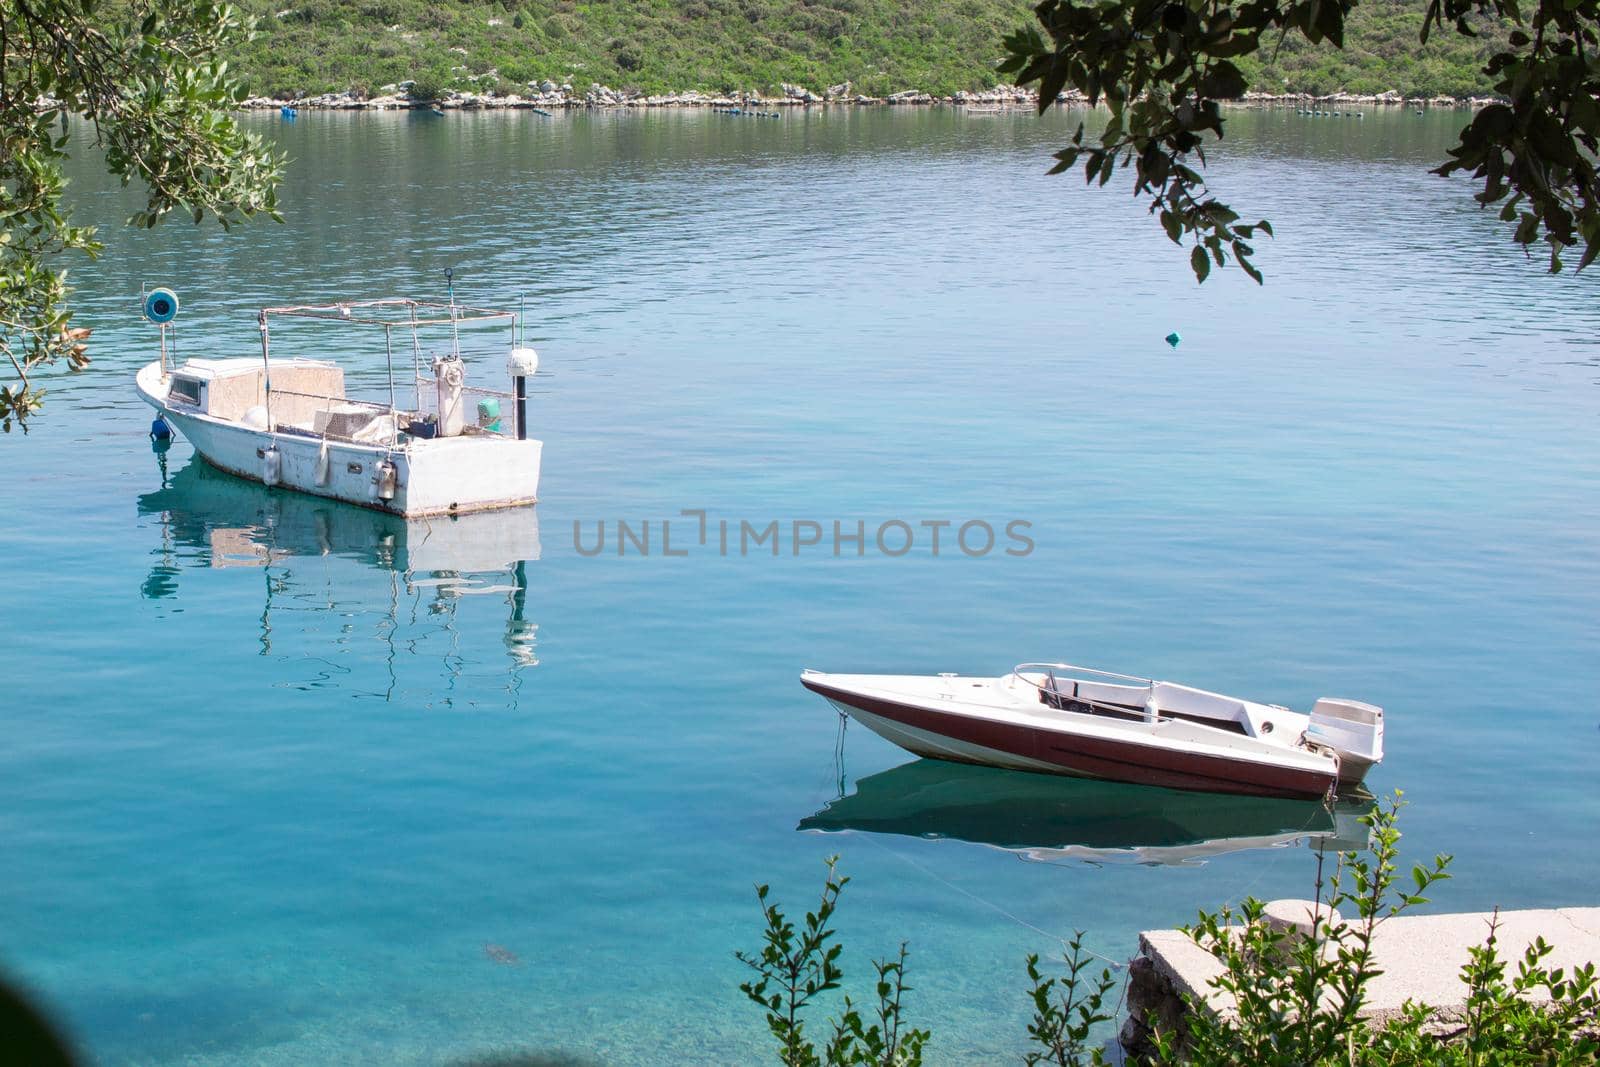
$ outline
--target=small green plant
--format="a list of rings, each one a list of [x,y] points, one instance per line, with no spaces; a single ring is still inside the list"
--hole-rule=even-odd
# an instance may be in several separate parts
[[[928,1031],[905,1027],[902,1017],[902,997],[912,989],[905,982],[905,962],[908,955],[907,945],[902,941],[897,959],[873,961],[877,976],[875,987],[877,1002],[874,1024],[866,1025],[849,997],[845,997],[845,1010],[840,1020],[841,1027],[829,1047],[829,1064],[866,1064],[884,1067],[916,1067],[922,1063],[921,1052],[930,1035]]]
[[[1364,1048],[1359,1067],[1475,1067],[1491,1065],[1593,1065],[1600,1062],[1600,995],[1592,962],[1576,969],[1569,977],[1562,968],[1550,969],[1545,963],[1553,948],[1540,937],[1526,948],[1515,975],[1508,978],[1506,962],[1500,958],[1497,943],[1499,923],[1497,912],[1485,945],[1472,948],[1460,975],[1468,990],[1464,1016],[1455,1028],[1443,1030],[1433,1008],[1409,1001],[1399,1018],[1375,1034]]]
[[[1046,978],[1040,970],[1038,954],[1029,954],[1026,963],[1035,1015],[1028,1027],[1029,1038],[1043,1051],[1029,1051],[1023,1056],[1028,1067],[1051,1063],[1060,1067],[1079,1067],[1087,1054],[1092,1065],[1104,1062],[1101,1049],[1091,1045],[1091,1034],[1097,1025],[1111,1021],[1113,1016],[1104,1010],[1105,998],[1116,985],[1109,971],[1103,968],[1091,987],[1083,972],[1089,968],[1089,956],[1082,944],[1084,934],[1079,930],[1067,945],[1064,960],[1066,970],[1064,975]]]
[[[929,1032],[905,1026],[902,1013],[903,997],[911,988],[905,981],[906,944],[902,943],[897,959],[875,961],[877,1008],[870,1026],[847,995],[842,1015],[833,1024],[831,1035],[821,1055],[805,1032],[804,1012],[816,997],[839,988],[844,975],[839,963],[843,947],[836,942],[831,922],[839,897],[849,878],[837,875],[837,856],[827,859],[827,876],[816,910],[807,913],[802,927],[797,929],[778,904],[769,902],[769,885],[756,886],[765,922],[762,949],[757,953],[735,952],[736,958],[757,973],[755,978],[739,985],[746,997],[764,1009],[769,1030],[778,1043],[780,1062],[789,1067],[868,1065],[875,1067],[920,1067],[922,1050]]]

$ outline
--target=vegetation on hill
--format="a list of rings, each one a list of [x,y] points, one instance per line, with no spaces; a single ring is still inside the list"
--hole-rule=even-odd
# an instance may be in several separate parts
[[[259,37],[234,46],[235,63],[252,92],[279,97],[353,89],[362,93],[411,79],[445,87],[523,92],[531,81],[570,82],[580,94],[592,83],[650,92],[684,90],[777,92],[783,82],[816,90],[849,81],[853,92],[877,96],[909,88],[944,94],[996,85],[1004,36],[1033,18],[1028,0],[961,0],[933,4],[904,0],[484,0],[432,4],[419,0],[243,0],[243,7],[258,18]],[[1425,47],[1418,44],[1426,0],[1371,0],[1351,12],[1344,52],[1294,39],[1250,61],[1249,81],[1261,90],[1378,92],[1393,89],[1408,95],[1466,95],[1490,91],[1481,69],[1491,41],[1439,36]]]
[[[243,6],[258,18],[259,37],[237,48],[236,61],[252,90],[274,96],[379,87],[413,78],[456,87],[523,91],[530,81],[570,82],[580,93],[592,83],[644,90],[776,91],[783,81],[816,90],[850,80],[854,93],[881,94],[909,87],[945,93],[995,84],[1003,36],[1030,17],[1028,4],[1014,0],[960,0],[935,5],[908,0],[614,0],[602,3],[577,0],[474,0],[436,5],[417,0],[247,0]]]
[[[1239,58],[1238,67],[1256,91],[1271,92],[1293,91],[1326,94],[1342,91],[1357,94],[1374,94],[1395,90],[1407,96],[1490,96],[1493,80],[1483,72],[1490,55],[1506,47],[1509,28],[1482,21],[1475,27],[1480,36],[1473,38],[1452,34],[1433,34],[1425,45],[1419,43],[1427,4],[1413,0],[1364,0],[1351,10],[1345,25],[1343,50],[1324,43],[1315,45],[1299,34],[1288,34],[1277,48],[1272,41],[1259,53]]]

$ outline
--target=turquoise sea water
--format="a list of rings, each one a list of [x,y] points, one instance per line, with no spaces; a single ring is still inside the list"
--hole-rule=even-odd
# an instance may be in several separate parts
[[[1023,956],[1078,928],[1109,959],[1131,955],[1138,929],[1182,923],[1203,905],[1309,892],[1314,854],[1302,847],[1229,851],[1181,866],[1117,856],[1120,850],[1303,827],[1304,809],[1243,813],[1062,782],[1057,813],[1094,829],[1071,842],[1106,854],[1019,857],[1021,841],[915,810],[928,774],[888,744],[839,719],[796,683],[799,669],[996,674],[1025,659],[1064,659],[1296,705],[1343,694],[1387,708],[1389,756],[1370,784],[1407,790],[1406,849],[1457,856],[1434,907],[1455,910],[1594,903],[1600,743],[1600,315],[1595,276],[1547,278],[1455,184],[1425,175],[1463,115],[1376,114],[1359,122],[1242,112],[1216,168],[1219,193],[1278,228],[1261,250],[1264,289],[1228,272],[1202,286],[1126,191],[1041,174],[1069,118],[868,111],[757,123],[705,115],[262,118],[293,158],[282,226],[131,233],[108,225],[105,257],[74,272],[97,360],[89,373],[59,380],[33,434],[4,441],[0,635],[7,662],[0,775],[0,968],[33,990],[95,1063],[452,1063],[494,1053],[562,1051],[616,1064],[753,1062],[765,1044],[731,951],[757,943],[756,880],[797,906],[813,898],[828,854],[852,877],[841,916],[849,973],[910,940],[914,1015],[933,1024],[932,1062],[1005,1062],[1023,1047]],[[536,551],[517,572],[460,576],[429,565],[426,533],[209,475],[180,442],[159,466],[130,380],[156,341],[135,314],[141,283],[179,291],[182,354],[251,354],[255,307],[294,300],[438,294],[448,265],[464,299],[495,305],[528,294],[545,465]],[[1029,555],[867,551],[727,554],[693,543],[687,557],[579,554],[573,524],[686,520],[684,508],[734,523],[855,522],[1029,522]],[[864,778],[874,831],[799,832],[796,826]],[[85,161],[73,173],[82,216],[114,222],[134,203]]]

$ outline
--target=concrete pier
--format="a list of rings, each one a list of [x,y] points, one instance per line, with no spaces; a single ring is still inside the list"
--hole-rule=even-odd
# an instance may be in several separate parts
[[[1368,986],[1363,1018],[1380,1022],[1397,1016],[1407,999],[1430,1005],[1443,1025],[1462,1014],[1467,989],[1459,977],[1470,948],[1483,945],[1489,935],[1493,913],[1401,916],[1383,921],[1374,933],[1373,946],[1377,969],[1383,971]],[[1137,1052],[1153,1027],[1169,1031],[1182,1020],[1185,993],[1223,1015],[1232,1008],[1231,998],[1219,994],[1209,983],[1223,972],[1220,963],[1179,930],[1156,930],[1140,934],[1140,954],[1130,966],[1129,1017],[1121,1038],[1125,1048]],[[1554,948],[1544,965],[1570,969],[1591,962],[1600,965],[1600,907],[1500,911],[1496,945],[1511,974],[1529,944],[1540,936]],[[1269,905],[1269,914],[1303,915],[1312,903],[1283,901]]]

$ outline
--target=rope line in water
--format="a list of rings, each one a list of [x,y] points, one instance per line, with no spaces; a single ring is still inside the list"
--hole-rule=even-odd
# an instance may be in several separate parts
[[[1251,895],[1256,886],[1274,870],[1282,858],[1282,854],[1290,851],[1292,845],[1286,845],[1272,850],[1276,853],[1243,888],[1225,900],[1224,906],[1231,908],[1235,906],[1246,897]],[[1296,832],[1304,837],[1309,837],[1312,823],[1316,821],[1317,816],[1314,812]],[[1335,815],[1335,805],[1324,797],[1321,810],[1332,819]]]
[[[929,878],[981,905],[994,911],[1021,927],[1066,946],[1070,939],[1042,928],[1018,916],[1004,907],[944,878],[910,857],[891,848],[878,841],[870,834],[861,834],[862,838],[881,850],[913,867]],[[1126,961],[1118,961],[1085,947],[1083,952],[1120,971],[1126,967]]]

